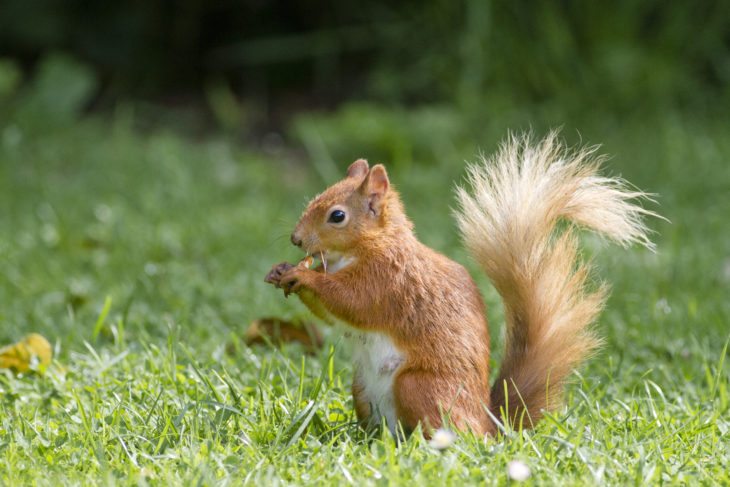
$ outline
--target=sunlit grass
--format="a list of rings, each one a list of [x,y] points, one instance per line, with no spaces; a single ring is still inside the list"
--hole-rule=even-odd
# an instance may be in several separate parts
[[[0,374],[0,483],[10,485],[72,483],[257,483],[262,485],[331,483],[452,485],[507,482],[509,461],[524,461],[536,482],[566,484],[727,483],[730,460],[727,344],[730,319],[730,143],[724,121],[689,120],[671,113],[641,121],[590,118],[570,126],[555,113],[532,122],[535,128],[562,124],[567,139],[604,142],[604,151],[615,155],[606,168],[659,195],[657,209],[673,223],[652,222],[659,252],[613,248],[589,237],[585,252],[596,259],[597,277],[613,283],[613,295],[598,325],[607,346],[580,371],[567,394],[567,405],[530,432],[515,432],[487,441],[464,433],[445,451],[434,450],[417,434],[398,447],[386,433],[369,437],[355,427],[349,389],[351,369],[338,333],[329,331],[325,348],[310,357],[296,343],[277,348],[244,346],[240,339],[250,320],[262,316],[307,317],[303,306],[268,287],[262,280],[271,263],[299,258],[286,237],[308,197],[323,188],[328,169],[296,159],[288,152],[266,157],[222,138],[193,142],[173,133],[139,134],[121,117],[32,130],[6,121],[0,128],[0,339],[6,344],[36,330],[56,345],[56,363],[42,375]],[[421,239],[470,267],[485,294],[498,358],[501,323],[499,299],[462,250],[450,214],[453,182],[463,175],[463,160],[480,148],[491,151],[506,129],[525,126],[494,122],[479,130],[456,128],[453,148],[412,128],[398,147],[414,147],[399,157],[397,148],[375,148],[389,166]],[[330,154],[343,171],[349,161],[341,147]]]

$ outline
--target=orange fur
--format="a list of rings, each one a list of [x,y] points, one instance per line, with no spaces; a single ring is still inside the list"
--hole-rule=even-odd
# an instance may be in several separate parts
[[[497,431],[490,415],[532,426],[545,410],[557,407],[566,375],[599,343],[588,329],[604,304],[605,288],[590,293],[585,287],[588,266],[577,263],[577,244],[572,227],[556,235],[555,223],[562,219],[586,226],[624,243],[636,241],[649,245],[640,216],[649,213],[628,201],[645,194],[627,191],[622,181],[597,176],[599,163],[588,150],[569,155],[551,135],[533,148],[526,139],[511,138],[496,158],[471,168],[472,192],[457,190],[462,210],[456,216],[466,244],[504,299],[507,322],[506,353],[499,378],[490,395],[489,374],[489,341],[485,309],[480,293],[465,268],[419,242],[382,164],[370,168],[363,159],[351,164],[347,177],[313,199],[292,233],[292,241],[314,257],[321,253],[333,272],[279,263],[265,280],[296,294],[316,315],[328,321],[341,321],[360,333],[385,335],[381,370],[357,372],[352,386],[356,412],[362,424],[372,423],[377,380],[388,380],[395,415],[407,432],[422,424],[427,435],[447,417],[457,427],[483,434]],[[336,221],[335,209],[347,215],[343,221]]]

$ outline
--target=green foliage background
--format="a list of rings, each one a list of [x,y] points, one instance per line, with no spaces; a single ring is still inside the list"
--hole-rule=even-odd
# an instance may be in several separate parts
[[[24,67],[33,68],[49,50],[64,50],[93,67],[104,87],[99,95],[109,103],[123,95],[166,97],[202,92],[222,78],[237,91],[270,105],[293,91],[314,98],[314,102],[330,104],[355,96],[391,101],[459,102],[466,107],[486,97],[494,102],[541,103],[557,99],[561,106],[578,102],[576,109],[596,103],[625,110],[657,104],[714,106],[716,97],[727,99],[730,12],[723,1],[676,2],[619,0],[607,4],[602,2],[443,0],[391,2],[380,0],[364,2],[317,0],[309,2],[276,1],[208,2],[200,0],[102,3],[68,0],[61,5],[53,0],[5,0],[0,17],[0,51],[20,59]]]

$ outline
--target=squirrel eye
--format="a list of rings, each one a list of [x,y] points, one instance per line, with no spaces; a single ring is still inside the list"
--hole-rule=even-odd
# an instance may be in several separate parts
[[[346,216],[345,212],[341,210],[337,209],[330,213],[328,220],[328,222],[335,223],[341,223],[345,220]]]

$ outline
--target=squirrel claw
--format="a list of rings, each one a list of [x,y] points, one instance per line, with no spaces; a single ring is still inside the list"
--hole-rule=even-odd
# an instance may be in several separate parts
[[[272,284],[277,288],[281,288],[281,279],[282,275],[295,266],[294,265],[284,262],[274,265],[270,271],[266,276],[264,280],[266,282]]]
[[[285,297],[288,297],[289,295],[298,291],[300,287],[300,283],[296,272],[301,270],[300,267],[284,262],[273,266],[269,273],[265,277],[264,281],[284,290]]]
[[[285,297],[288,297],[290,294],[295,293],[299,290],[300,284],[298,280],[295,276],[288,276],[284,279],[281,279],[285,282],[280,282],[280,285],[284,290]]]
[[[291,267],[280,277],[279,282],[279,287],[283,288],[285,296],[287,296],[290,294],[298,292],[301,286],[300,273],[301,269],[297,267]]]

